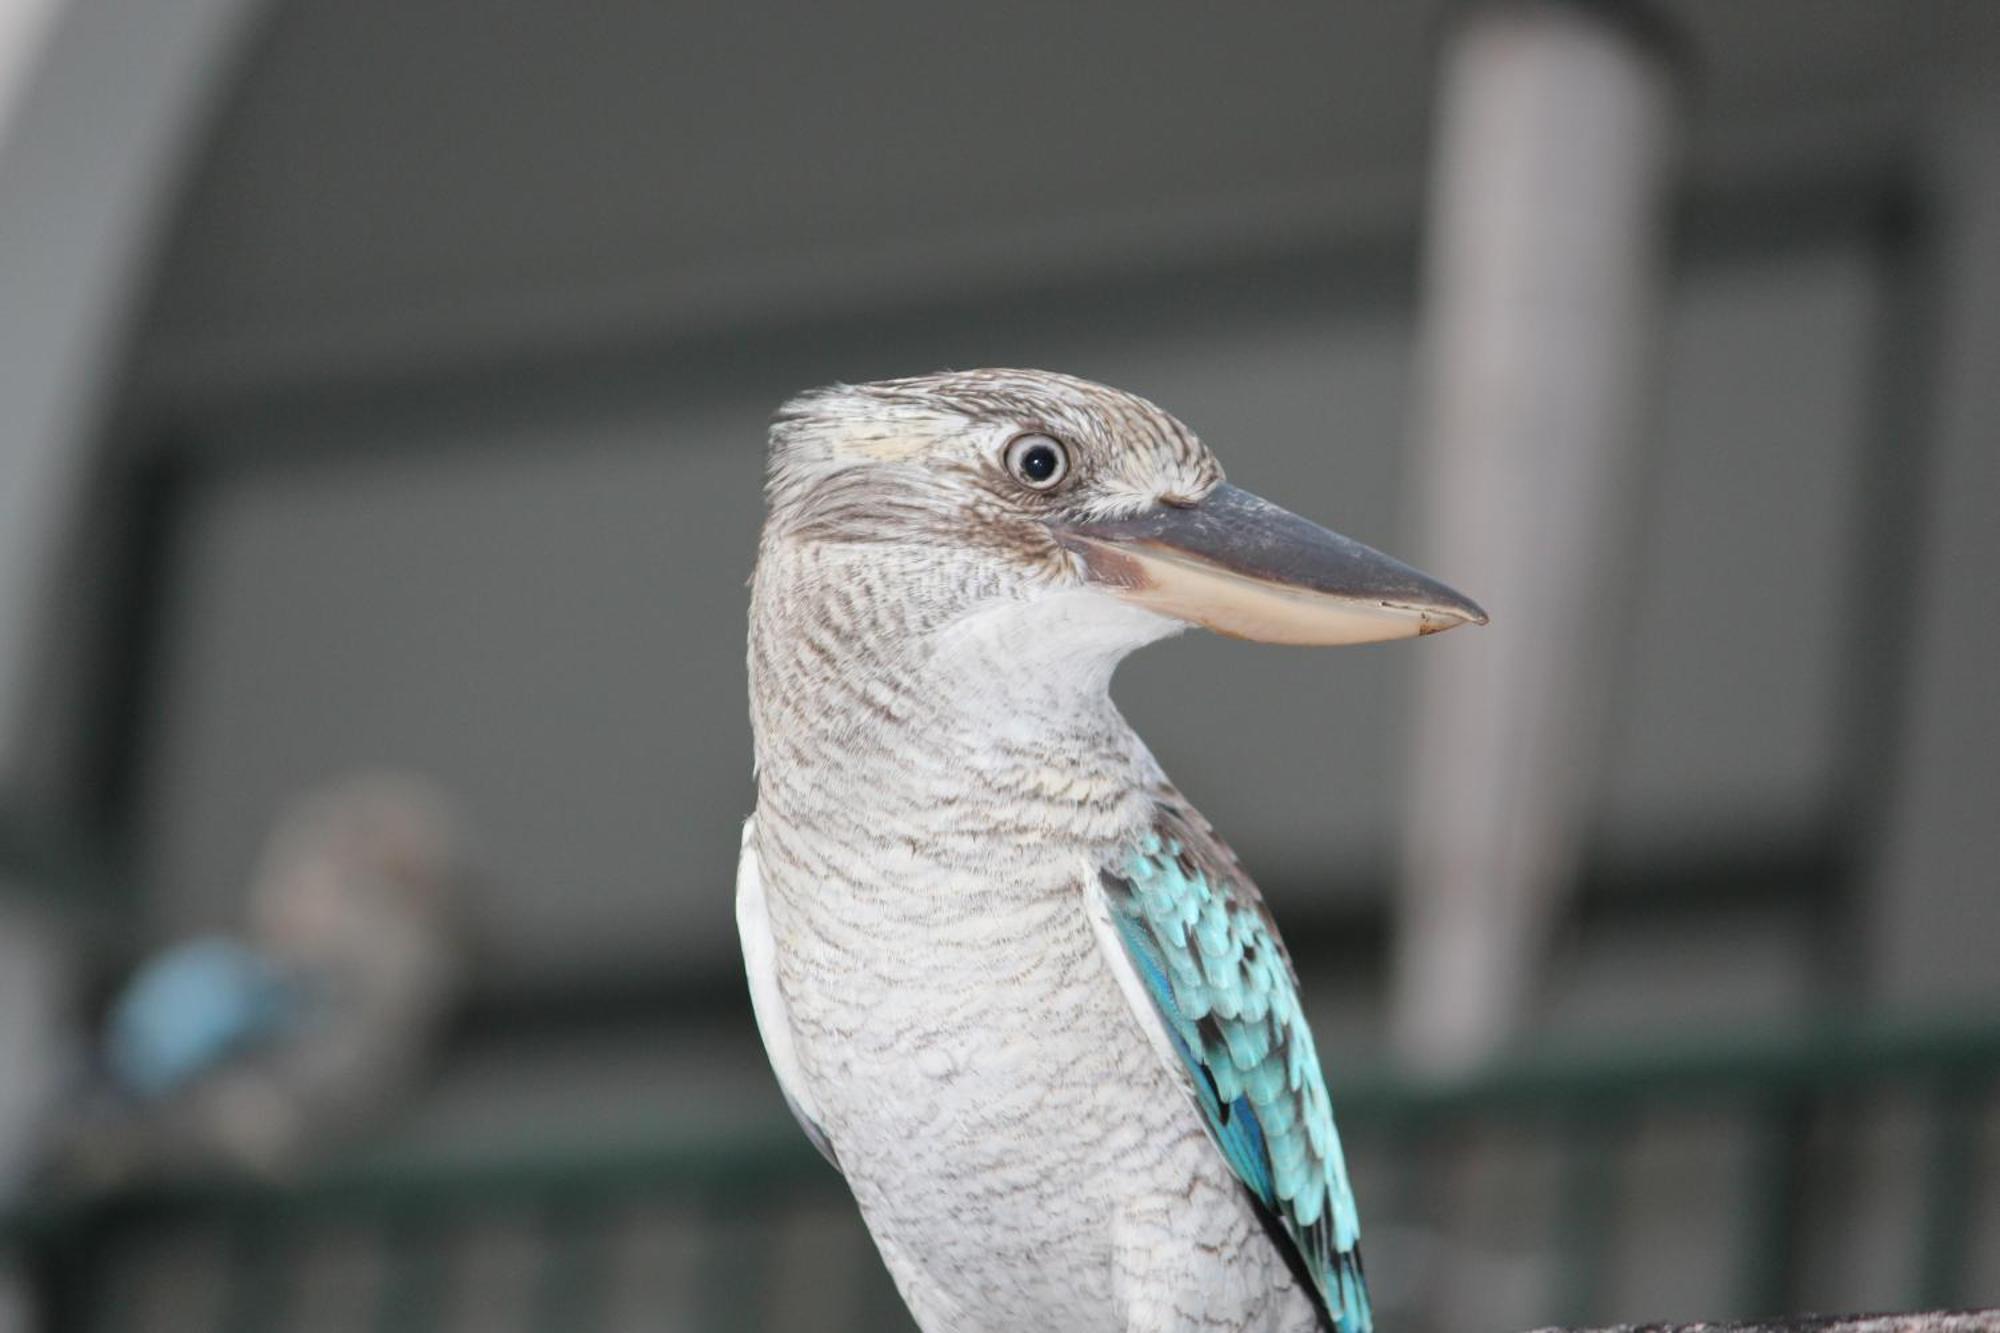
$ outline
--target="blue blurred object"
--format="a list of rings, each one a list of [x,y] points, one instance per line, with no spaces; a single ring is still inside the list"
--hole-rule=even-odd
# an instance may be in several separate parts
[[[109,1016],[105,1056],[113,1079],[125,1091],[148,1101],[176,1092],[245,1050],[294,1032],[304,1016],[305,998],[300,982],[246,945],[219,936],[200,938],[175,947],[144,964],[116,1000]]]

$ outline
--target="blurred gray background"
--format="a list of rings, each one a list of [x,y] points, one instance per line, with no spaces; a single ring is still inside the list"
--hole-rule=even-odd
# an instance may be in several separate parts
[[[4,822],[24,939],[52,943],[84,994],[150,944],[234,921],[260,840],[287,799],[347,769],[388,763],[432,774],[464,799],[479,852],[478,973],[463,1036],[397,1141],[467,1159],[554,1143],[686,1139],[784,1121],[740,998],[730,903],[739,823],[752,803],[741,663],[766,417],[788,393],[814,384],[992,363],[1055,367],[1147,394],[1193,425],[1241,483],[1376,546],[1408,551],[1418,264],[1439,40],[1462,7],[1435,3],[1144,7],[474,3],[470,0],[69,0],[0,136],[0,397],[23,404],[0,474],[20,508],[0,558],[40,573],[0,626],[14,706]],[[1977,0],[1679,0],[1661,5],[1687,53],[1685,149],[1673,193],[1671,264],[1637,520],[1619,532],[1632,573],[1609,622],[1610,725],[1592,753],[1584,879],[1558,919],[1534,1017],[1537,1034],[1627,1044],[1874,1015],[2000,1016],[2000,692],[2000,504],[2000,7]],[[1329,1069],[1383,1064],[1392,885],[1415,644],[1311,654],[1190,637],[1145,652],[1120,673],[1120,705],[1265,886],[1298,956]],[[1629,1193],[1656,1201],[1601,1296],[1607,1317],[1726,1313],[1712,1197],[1736,1138],[1685,1130],[1642,1149]],[[1895,1113],[1853,1140],[1882,1146],[1874,1204],[1830,1201],[1794,1288],[1830,1305],[1895,1303]],[[1987,1175],[1981,1292],[2000,1299],[2000,1187]],[[1523,1322],[1543,1312],[1529,1261],[1528,1295],[1494,1301]],[[1477,1225],[1508,1236],[1512,1185]],[[1439,571],[1478,597],[1478,569]]]

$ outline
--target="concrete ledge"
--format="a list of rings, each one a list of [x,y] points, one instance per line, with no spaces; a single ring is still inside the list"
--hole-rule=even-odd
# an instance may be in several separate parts
[[[1889,1315],[1833,1316],[1808,1315],[1749,1323],[1721,1324],[1717,1323],[1624,1325],[1598,1331],[1545,1329],[1536,1333],[2000,1333],[2000,1310]]]

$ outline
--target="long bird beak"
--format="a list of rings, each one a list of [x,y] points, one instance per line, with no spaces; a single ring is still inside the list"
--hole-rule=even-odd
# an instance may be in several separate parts
[[[1367,546],[1330,531],[1238,487],[1223,484],[1193,505],[1160,504],[1131,518],[1066,525],[1057,529],[1058,539],[1082,559],[1092,580],[1129,602],[1235,637],[1266,642],[1308,645],[1360,644],[1433,633],[1464,624],[1486,625],[1488,616],[1477,604],[1447,586]]]

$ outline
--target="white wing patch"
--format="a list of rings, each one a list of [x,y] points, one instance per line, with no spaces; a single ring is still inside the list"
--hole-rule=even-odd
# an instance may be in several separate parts
[[[736,914],[754,1016],[772,1068],[788,1107],[817,1150],[838,1169],[838,1159],[820,1124],[820,1113],[804,1082],[775,961],[776,947],[754,844],[754,817],[745,821],[737,879]]]
[[[1097,875],[1090,872],[1086,878],[1085,902],[1088,916],[1101,951],[1128,1005],[1162,1064],[1174,1073],[1191,1107],[1198,1109],[1198,1101],[1192,1075],[1177,1050],[1154,1001],[1137,972],[1112,918],[1112,910]]]

